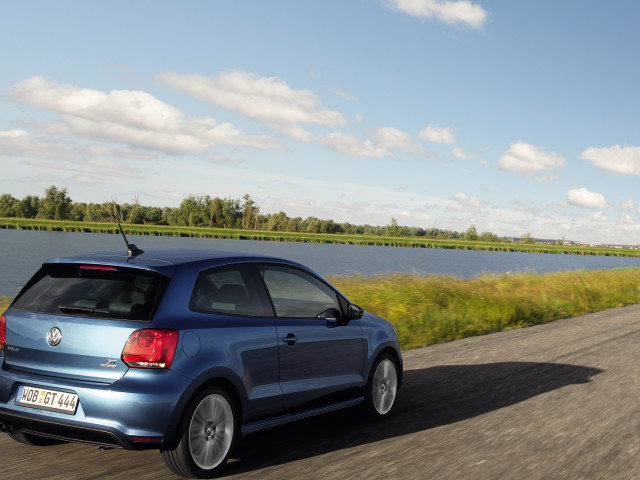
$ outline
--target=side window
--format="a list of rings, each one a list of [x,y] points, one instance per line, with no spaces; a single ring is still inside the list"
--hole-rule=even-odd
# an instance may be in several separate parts
[[[207,313],[216,313],[249,316],[273,316],[273,312],[267,298],[258,282],[254,267],[247,265],[235,265],[209,269],[202,272],[198,275],[190,301],[190,309]]]
[[[295,268],[269,265],[262,265],[260,269],[262,276],[271,297],[277,317],[304,318],[329,317],[335,317],[340,315],[340,308],[336,292],[314,276]]]

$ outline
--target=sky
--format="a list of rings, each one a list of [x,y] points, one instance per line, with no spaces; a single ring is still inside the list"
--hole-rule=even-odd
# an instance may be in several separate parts
[[[73,202],[118,202],[175,207],[189,195],[239,198],[248,193],[264,213],[284,212],[291,217],[315,217],[354,224],[387,225],[395,218],[399,225],[465,231],[470,227],[504,236],[632,245],[640,244],[640,63],[638,59],[640,3],[634,0],[597,1],[593,0],[232,0],[22,1],[0,0],[3,14],[0,23],[0,192],[19,198],[42,194],[51,185],[66,189]]]

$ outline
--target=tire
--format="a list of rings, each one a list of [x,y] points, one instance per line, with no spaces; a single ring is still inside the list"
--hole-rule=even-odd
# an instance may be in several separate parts
[[[367,412],[374,418],[379,418],[386,417],[390,412],[395,403],[398,387],[398,368],[395,359],[389,354],[383,353],[376,359],[370,372],[366,388],[365,397],[365,404]]]
[[[66,443],[65,441],[52,438],[44,437],[33,434],[20,432],[21,431],[15,431],[13,432],[7,432],[10,437],[15,441],[26,445],[35,446],[48,446],[61,444]]]
[[[213,478],[225,465],[227,460],[235,445],[238,436],[239,428],[236,412],[236,407],[230,395],[224,389],[217,387],[210,387],[198,393],[189,403],[184,413],[180,428],[179,441],[175,449],[160,451],[166,464],[175,474],[190,478]]]

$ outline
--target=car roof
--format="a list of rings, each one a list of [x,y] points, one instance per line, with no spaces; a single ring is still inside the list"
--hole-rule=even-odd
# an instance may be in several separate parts
[[[170,275],[180,265],[199,263],[204,263],[208,266],[223,265],[233,263],[264,262],[271,263],[281,263],[299,267],[303,266],[299,264],[282,258],[237,252],[217,250],[195,249],[161,248],[145,249],[144,253],[130,257],[124,250],[80,254],[48,260],[44,264],[77,263],[95,264],[132,267],[157,271]]]

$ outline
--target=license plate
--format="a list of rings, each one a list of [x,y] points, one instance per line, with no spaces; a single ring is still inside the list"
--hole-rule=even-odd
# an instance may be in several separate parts
[[[17,393],[15,404],[35,408],[57,412],[74,415],[76,411],[78,403],[78,395],[73,393],[63,392],[26,386],[20,386]]]

